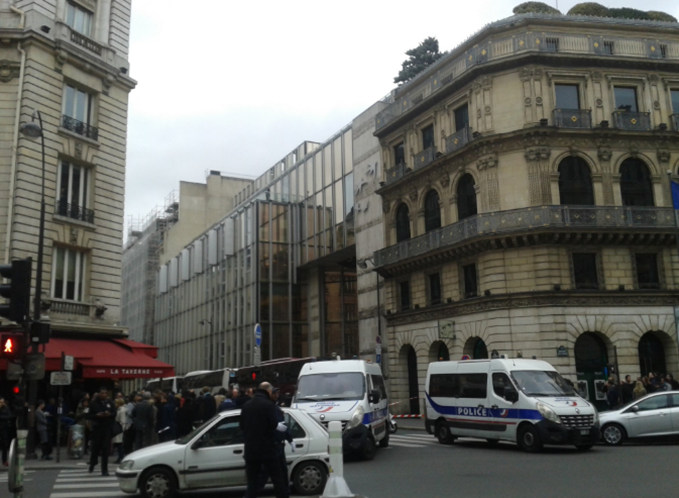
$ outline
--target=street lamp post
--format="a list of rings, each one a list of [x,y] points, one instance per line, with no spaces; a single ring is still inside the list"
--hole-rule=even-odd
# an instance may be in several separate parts
[[[35,109],[31,122],[25,123],[20,127],[20,132],[27,138],[31,140],[41,139],[41,164],[42,170],[40,212],[38,239],[38,247],[34,304],[33,323],[39,323],[41,318],[41,302],[43,262],[45,227],[45,213],[46,209],[45,200],[45,171],[46,167],[45,156],[45,144],[43,123],[41,113]],[[35,380],[30,380],[28,390],[28,402],[29,410],[35,411],[35,405],[37,398],[37,384]],[[38,458],[35,452],[35,441],[33,431],[28,432],[26,459]],[[27,335],[30,342],[30,349],[31,353],[38,353],[38,342],[33,342],[30,331]],[[38,123],[34,122],[36,117],[38,118]],[[33,418],[29,416],[29,423]]]

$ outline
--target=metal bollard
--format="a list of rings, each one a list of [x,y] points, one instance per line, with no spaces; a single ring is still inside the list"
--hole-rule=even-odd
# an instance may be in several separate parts
[[[340,421],[333,421],[329,423],[329,444],[330,466],[330,475],[321,498],[353,498],[356,496],[350,490],[344,478],[343,473],[342,430]]]

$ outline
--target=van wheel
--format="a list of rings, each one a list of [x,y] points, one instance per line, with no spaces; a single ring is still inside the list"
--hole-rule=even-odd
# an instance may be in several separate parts
[[[377,450],[374,439],[370,435],[366,439],[365,443],[361,452],[361,456],[362,460],[368,461],[373,459],[375,455]]]
[[[438,421],[436,425],[436,436],[440,444],[449,445],[453,443],[455,438],[452,435],[446,423],[442,421]]]
[[[518,445],[523,450],[530,453],[536,453],[541,451],[543,445],[538,431],[532,424],[526,424],[520,428],[518,436]]]
[[[296,492],[302,495],[317,495],[323,493],[327,479],[327,469],[321,463],[313,461],[307,461],[300,464],[294,469],[292,477],[293,486]]]
[[[379,441],[379,447],[381,448],[385,448],[389,446],[390,435],[388,430],[386,430],[385,433],[384,437]]]

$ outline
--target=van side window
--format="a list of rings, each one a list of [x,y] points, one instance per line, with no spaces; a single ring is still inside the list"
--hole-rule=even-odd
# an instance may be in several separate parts
[[[504,398],[504,391],[505,387],[512,387],[512,383],[507,375],[503,373],[492,373],[493,385],[493,389],[495,394],[499,397]]]
[[[434,374],[430,376],[429,391],[429,395],[432,397],[450,397],[448,398],[458,397],[459,393],[459,385],[457,381],[457,376],[453,374]]]
[[[384,382],[383,377],[375,375],[371,375],[372,385],[375,390],[379,391],[381,400],[387,399],[387,395],[386,388]]]
[[[483,373],[477,374],[462,374],[458,375],[459,379],[459,389],[461,398],[486,398],[487,394],[487,374]]]

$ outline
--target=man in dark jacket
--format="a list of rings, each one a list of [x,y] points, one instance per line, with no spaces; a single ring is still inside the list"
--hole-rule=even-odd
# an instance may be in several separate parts
[[[133,425],[135,429],[135,439],[134,450],[136,451],[152,444],[152,432],[154,428],[154,412],[153,407],[150,402],[150,393],[144,392],[142,395],[142,400],[135,405],[132,412]]]
[[[264,467],[271,478],[277,498],[288,498],[287,485],[278,461],[276,431],[285,432],[287,429],[284,423],[279,422],[275,406],[270,397],[273,390],[272,385],[264,381],[257,390],[254,397],[243,406],[240,419],[240,427],[244,435],[244,457],[246,466],[247,484],[246,498],[256,498],[260,470]]]
[[[10,409],[7,405],[4,398],[0,396],[0,448],[3,466],[8,466],[8,451],[10,444],[10,433],[13,417]]]
[[[101,464],[102,476],[108,476],[108,458],[110,451],[113,421],[115,421],[116,411],[113,402],[109,399],[107,390],[103,388],[99,391],[99,395],[91,404],[89,413],[92,426],[92,433],[91,440],[92,448],[89,466],[89,471],[91,474],[98,462],[99,453],[101,453]]]
[[[253,395],[251,387],[246,389],[240,389],[238,397],[235,400],[236,408],[242,408],[247,402],[251,400]]]
[[[286,445],[286,441],[290,444],[292,452],[296,452],[292,436],[289,427],[284,432],[276,431],[275,435],[277,450],[277,456],[282,473],[284,482],[289,495],[289,481],[287,461],[285,450]],[[284,413],[278,405],[280,389],[274,388],[271,395],[271,399],[276,407],[277,418],[279,422],[285,422]],[[258,491],[261,492],[265,486],[269,477],[265,467],[261,469],[258,484]]]
[[[214,417],[216,413],[216,405],[215,400],[210,391],[210,387],[204,387],[202,391],[203,391],[201,403],[201,413],[203,422],[207,421]]]

